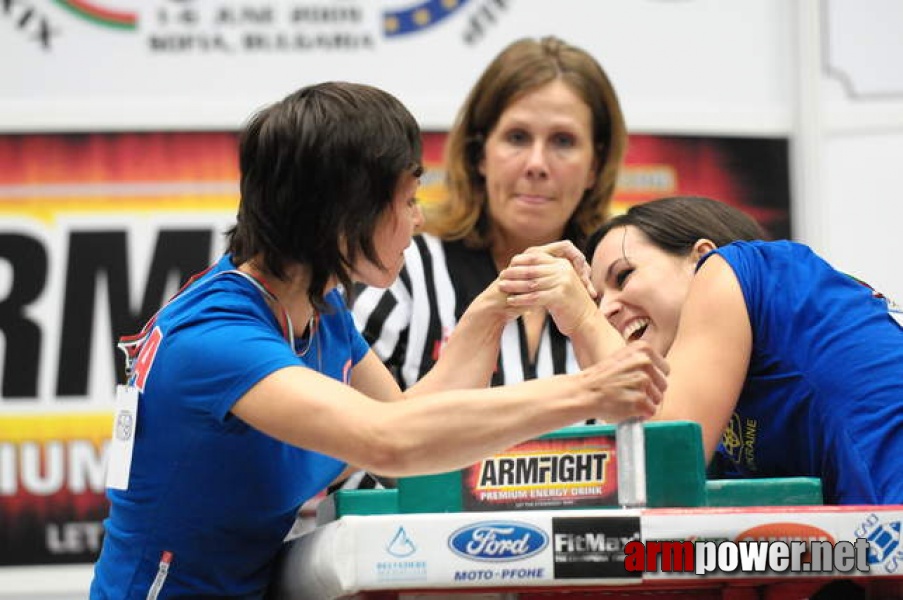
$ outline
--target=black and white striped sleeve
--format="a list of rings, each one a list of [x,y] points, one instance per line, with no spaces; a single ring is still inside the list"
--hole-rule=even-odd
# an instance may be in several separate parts
[[[407,339],[411,317],[412,306],[409,279],[404,269],[400,276],[391,287],[385,289],[366,286],[359,289],[352,308],[352,312],[356,324],[373,350],[386,365],[401,386],[400,373],[407,350]]]
[[[403,390],[411,386],[426,374],[435,363],[445,342],[456,324],[456,296],[441,240],[424,234],[416,236],[405,254],[405,265],[397,281],[388,289],[363,288],[354,304],[353,311],[356,323],[375,352],[391,371]]]

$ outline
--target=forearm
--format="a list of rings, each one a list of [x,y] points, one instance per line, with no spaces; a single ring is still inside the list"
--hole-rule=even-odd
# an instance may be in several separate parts
[[[519,442],[591,417],[617,422],[630,418],[647,418],[653,414],[667,386],[667,363],[647,344],[639,342],[618,350],[605,360],[577,373],[527,381],[519,384],[483,389],[462,390],[429,395],[412,402],[392,403],[390,412],[374,417],[376,439],[385,441],[391,449],[380,464],[370,467],[388,475],[402,475],[419,472],[434,472],[460,468],[488,455],[504,450]]]
[[[369,464],[367,468],[379,474],[394,477],[422,473],[442,472],[462,468],[494,453],[502,451],[525,439],[530,439],[581,420],[590,412],[591,400],[575,381],[576,376],[557,376],[552,378],[481,390],[459,390],[430,394],[411,402],[394,403],[391,413],[381,414],[378,437],[392,442],[392,449],[385,455],[383,464]]]
[[[259,381],[234,404],[231,412],[254,428],[284,442],[331,456],[381,475],[394,476],[439,472],[460,468],[521,441],[596,415],[611,421],[651,416],[666,387],[667,364],[646,344],[636,342],[614,353],[610,358],[579,372],[499,387],[445,391],[426,395],[410,402],[380,402],[350,386],[302,367],[287,367],[276,371]],[[366,378],[363,388],[372,394],[378,386],[378,378]],[[363,359],[380,368],[376,355]]]
[[[626,342],[597,309],[593,314],[571,332],[569,336],[580,368],[585,368],[602,360],[618,349],[624,347]]]
[[[442,350],[435,365],[422,379],[406,391],[406,396],[417,396],[427,393],[456,389],[481,388],[488,386],[497,363],[502,333],[509,318],[504,309],[503,296],[496,297],[497,291],[490,288],[473,302],[458,322]]]

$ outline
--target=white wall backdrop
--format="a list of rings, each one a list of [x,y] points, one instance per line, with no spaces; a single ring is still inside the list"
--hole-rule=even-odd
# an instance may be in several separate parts
[[[60,0],[50,3],[20,0],[0,17],[0,56],[17,58],[0,63],[0,78],[12,84],[0,87],[0,131],[190,128],[236,128],[252,109],[307,83],[328,79],[350,79],[385,87],[407,103],[426,128],[447,128],[466,92],[484,66],[505,45],[519,37],[556,34],[593,52],[609,71],[623,97],[632,128],[637,131],[784,133],[790,125],[788,92],[791,73],[793,2],[762,0],[463,0],[448,2],[405,0],[330,0],[315,2],[288,0],[242,3],[213,0]],[[393,15],[399,13],[403,29],[406,16],[431,14],[406,34],[390,35]],[[97,7],[94,14],[61,8],[67,5]]]
[[[899,183],[900,164],[903,159],[903,37],[900,33],[903,22],[903,0],[826,0],[821,7],[821,80],[812,109],[820,112],[820,127],[811,133],[817,177],[816,193],[803,195],[795,201],[805,207],[796,235],[814,246],[839,267],[856,274],[898,301],[903,300],[903,274],[897,261],[903,254],[903,192]]]

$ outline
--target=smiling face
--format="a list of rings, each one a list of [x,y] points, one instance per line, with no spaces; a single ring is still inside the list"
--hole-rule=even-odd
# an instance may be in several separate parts
[[[580,202],[585,191],[595,184],[596,170],[592,131],[593,127],[591,111],[579,96],[559,78],[520,97],[507,106],[486,140],[479,171],[485,178],[489,216],[496,234],[504,239],[519,240],[522,246],[542,244],[561,239],[565,226]]]
[[[651,242],[643,232],[631,225],[611,229],[600,242],[592,258],[592,280],[601,297],[600,308],[611,324],[629,341],[640,339],[647,340],[659,353],[666,354],[675,338],[682,308],[687,296],[699,255],[696,251],[685,257],[669,254]]]
[[[416,193],[419,186],[419,178],[409,172],[404,172],[399,181],[392,202],[382,213],[375,229],[374,246],[385,269],[382,269],[362,256],[355,261],[353,275],[355,280],[379,288],[390,287],[400,273],[404,263],[404,251],[410,245],[413,235],[423,224],[423,215],[416,199]]]

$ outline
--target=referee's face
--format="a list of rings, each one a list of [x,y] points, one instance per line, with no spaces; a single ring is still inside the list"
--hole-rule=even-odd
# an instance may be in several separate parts
[[[488,214],[493,235],[521,251],[530,245],[541,245],[559,240],[587,190],[592,188],[596,181],[596,165],[593,138],[593,119],[591,110],[576,92],[559,78],[520,97],[507,106],[487,137],[478,169],[485,179]]]
[[[392,202],[380,216],[374,232],[374,246],[383,265],[382,269],[362,256],[354,264],[354,274],[356,281],[380,288],[385,288],[392,285],[402,269],[404,262],[404,251],[410,245],[413,234],[423,225],[424,218],[416,197],[416,193],[419,186],[419,177],[407,172],[401,176]]]

